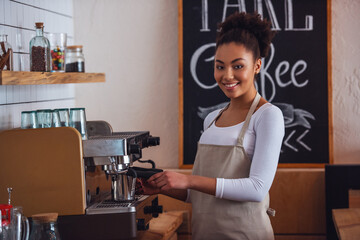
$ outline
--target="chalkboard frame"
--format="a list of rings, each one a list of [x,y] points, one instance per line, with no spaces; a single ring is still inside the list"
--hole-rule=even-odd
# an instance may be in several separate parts
[[[278,168],[324,168],[326,164],[333,164],[333,125],[332,102],[332,53],[331,49],[332,44],[331,39],[331,0],[327,0],[327,64],[328,86],[328,123],[329,155],[329,163],[279,163]],[[183,89],[183,4],[183,0],[178,0],[178,68],[178,82],[179,114],[178,118],[179,132],[179,158],[178,160],[180,169],[192,169],[193,164],[184,164],[184,143],[183,145],[184,137],[184,108],[183,100],[184,102]]]

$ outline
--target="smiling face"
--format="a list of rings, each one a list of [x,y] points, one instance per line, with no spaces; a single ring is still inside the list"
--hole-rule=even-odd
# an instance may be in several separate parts
[[[254,80],[255,74],[260,73],[261,63],[261,59],[254,60],[253,52],[247,50],[242,44],[238,44],[234,42],[229,43],[220,45],[216,51],[215,58],[214,77],[218,84],[227,97],[231,99],[235,99],[245,97],[252,97],[256,91],[254,84]]]

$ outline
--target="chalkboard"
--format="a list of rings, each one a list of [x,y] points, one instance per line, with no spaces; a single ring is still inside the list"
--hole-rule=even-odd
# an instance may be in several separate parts
[[[269,56],[263,60],[262,69],[256,82],[256,87],[261,95],[267,100],[281,109],[283,113],[285,122],[285,135],[281,151],[279,163],[283,166],[298,164],[302,166],[321,166],[332,161],[331,89],[330,32],[330,0],[324,0],[179,0],[179,74],[180,128],[179,133],[180,137],[179,162],[181,168],[191,168],[194,161],[197,148],[197,143],[203,130],[203,120],[209,112],[222,107],[229,101],[216,84],[213,75],[213,63],[217,25],[235,11],[256,12],[271,21],[273,30],[277,32],[272,44]]]

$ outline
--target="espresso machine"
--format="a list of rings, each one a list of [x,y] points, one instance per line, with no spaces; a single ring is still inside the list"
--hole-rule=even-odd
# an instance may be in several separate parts
[[[142,160],[142,150],[146,148],[159,145],[160,141],[159,137],[152,137],[148,131],[134,132],[113,132],[112,127],[106,121],[88,121],[86,125],[88,137],[85,141],[76,129],[68,127],[41,129],[16,129],[0,132],[0,189],[5,189],[10,186],[14,189],[12,198],[15,204],[23,207],[24,214],[29,217],[34,214],[48,212],[59,212],[58,225],[60,236],[64,239],[138,239],[148,229],[150,220],[162,212],[162,206],[158,205],[157,195],[149,196],[136,194],[136,178],[146,178],[163,170],[155,168],[154,160]],[[0,190],[0,202],[7,198]],[[145,168],[132,166],[135,162],[139,162]]]

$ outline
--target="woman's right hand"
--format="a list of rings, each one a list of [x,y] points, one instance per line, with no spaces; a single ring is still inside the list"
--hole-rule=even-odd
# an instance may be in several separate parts
[[[147,179],[139,178],[137,178],[137,192],[140,194],[149,195],[160,194],[160,188],[159,188],[152,184],[147,182]]]

